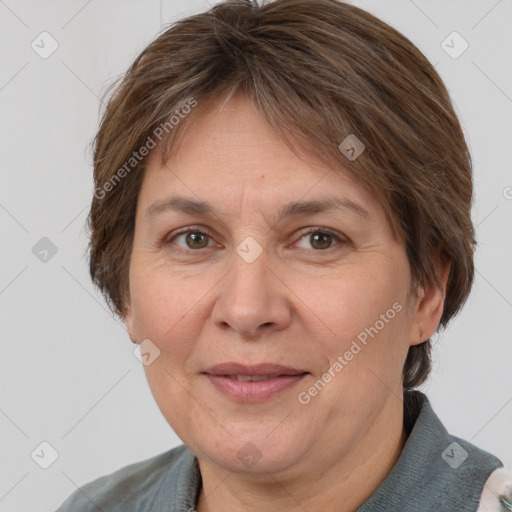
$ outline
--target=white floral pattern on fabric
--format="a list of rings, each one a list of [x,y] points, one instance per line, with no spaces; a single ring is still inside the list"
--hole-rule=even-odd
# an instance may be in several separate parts
[[[512,511],[512,468],[501,467],[492,472],[484,485],[484,487],[477,512],[507,512]]]

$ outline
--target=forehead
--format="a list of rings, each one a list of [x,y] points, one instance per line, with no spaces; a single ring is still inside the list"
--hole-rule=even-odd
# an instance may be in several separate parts
[[[240,95],[234,97],[225,104],[218,102],[203,106],[195,115],[184,131],[175,152],[167,162],[163,163],[160,148],[154,149],[147,160],[146,174],[140,196],[145,203],[163,198],[166,194],[177,193],[205,201],[226,204],[235,204],[255,198],[268,204],[280,204],[300,199],[310,199],[338,195],[360,205],[368,211],[378,208],[374,197],[353,179],[350,173],[340,165],[336,169],[317,159],[306,148],[299,147],[300,156],[294,153],[290,148],[255,110],[248,99]]]

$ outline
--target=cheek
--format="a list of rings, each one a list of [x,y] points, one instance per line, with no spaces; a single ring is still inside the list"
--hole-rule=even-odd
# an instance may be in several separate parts
[[[142,259],[132,261],[130,277],[130,288],[132,305],[137,324],[143,328],[151,330],[154,336],[161,338],[174,325],[178,326],[180,321],[186,319],[187,313],[191,311],[201,296],[200,290],[193,286],[183,275],[179,275],[171,269],[160,263],[156,264],[151,261],[146,261]]]
[[[353,329],[363,329],[372,325],[379,319],[379,315],[384,314],[397,303],[405,307],[406,287],[407,283],[397,270],[391,266],[386,269],[384,265],[377,265],[373,268],[364,267],[355,265],[345,265],[340,271],[312,279],[302,276],[296,279],[290,286],[303,305],[304,311],[310,309],[310,315],[315,316],[335,335],[346,338],[343,334],[358,334]]]
[[[145,368],[148,382],[153,391],[158,393],[159,389],[168,389],[179,395],[181,388],[173,376],[179,380],[191,371],[190,367],[194,360],[192,356],[197,349],[197,341],[203,337],[203,331],[212,307],[212,295],[219,280],[219,275],[203,273],[198,275],[197,271],[189,272],[185,269],[178,271],[165,264],[139,260],[132,263],[137,264],[131,275],[131,284],[133,316],[138,339],[149,339],[158,346],[161,355],[153,364]]]
[[[369,269],[354,266],[346,267],[340,273],[315,281],[314,287],[309,280],[297,281],[294,285],[294,289],[304,304],[302,308],[304,314],[310,318],[309,327],[311,338],[322,345],[321,349],[332,364],[340,356],[347,356],[353,371],[358,371],[363,367],[379,369],[384,363],[394,371],[401,365],[405,353],[409,320],[406,308],[407,283],[405,273],[397,272],[396,267],[380,265]]]

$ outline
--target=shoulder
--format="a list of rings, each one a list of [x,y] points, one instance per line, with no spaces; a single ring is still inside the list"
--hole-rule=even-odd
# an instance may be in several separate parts
[[[148,459],[123,467],[112,473],[96,479],[78,488],[60,507],[56,512],[96,512],[100,510],[104,512],[114,512],[140,509],[150,510],[160,487],[164,482],[175,479],[183,469],[184,466],[190,466],[195,456],[183,444],[168,451]]]
[[[417,393],[409,398],[405,412],[414,423],[412,430],[402,454],[408,462],[403,473],[412,483],[423,482],[418,493],[432,506],[427,510],[453,510],[479,512],[512,512],[512,508],[501,508],[499,494],[486,507],[479,509],[479,504],[483,506],[482,493],[491,488],[493,481],[496,488],[496,475],[502,474],[504,464],[499,458],[466,440],[449,433],[436,414],[426,395]]]
[[[512,467],[500,467],[492,472],[485,483],[477,512],[501,512],[512,511]]]

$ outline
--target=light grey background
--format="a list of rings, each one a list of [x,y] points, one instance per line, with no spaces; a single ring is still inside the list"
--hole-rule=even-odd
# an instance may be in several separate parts
[[[0,369],[0,512],[33,512],[53,510],[79,486],[121,467],[164,451],[181,443],[158,411],[124,327],[112,318],[90,281],[85,256],[86,239],[83,227],[93,190],[91,157],[87,147],[95,133],[99,118],[99,95],[107,84],[125,70],[141,49],[157,35],[162,24],[208,8],[207,1],[77,0],[0,0],[0,125],[1,159],[0,215],[1,231],[0,302],[2,331]],[[512,465],[512,275],[511,264],[512,177],[509,151],[512,137],[511,0],[413,0],[361,0],[354,3],[374,13],[407,35],[431,60],[448,86],[469,141],[475,165],[476,200],[473,214],[479,246],[476,256],[477,275],[474,290],[464,311],[436,341],[434,375],[423,388],[449,431],[497,455],[505,464]],[[440,44],[455,30],[469,43],[469,47],[457,60],[448,55]],[[58,459],[47,469],[40,468],[30,455],[45,440],[58,452]],[[31,250],[42,237],[48,237],[58,250],[45,264]],[[31,48],[32,41],[48,49],[50,40],[40,41],[45,30],[58,42],[58,49],[45,60]],[[37,449],[42,462],[52,453],[44,446]],[[461,40],[447,40],[453,52],[460,48]]]

